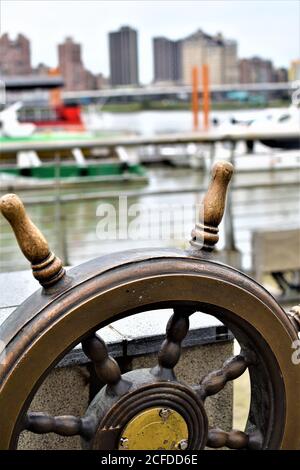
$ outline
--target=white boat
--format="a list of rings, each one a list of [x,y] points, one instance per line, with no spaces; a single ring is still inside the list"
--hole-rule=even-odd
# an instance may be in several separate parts
[[[273,139],[261,139],[260,142],[269,147],[274,148],[286,149],[290,150],[295,149],[300,149],[300,108],[291,105],[287,110],[282,110],[282,112],[272,114],[255,120],[248,125],[252,132],[258,131],[262,132],[267,131],[282,133],[286,131],[294,132],[299,134],[299,138],[292,138],[290,137],[286,138],[280,137]]]
[[[31,136],[35,132],[36,126],[32,123],[23,123],[19,122],[17,113],[22,107],[22,102],[17,102],[6,108],[0,112],[0,117],[1,131],[0,135],[5,137],[12,138],[22,138]]]
[[[289,108],[258,111],[255,116],[252,115],[244,119],[239,119],[231,118],[230,122],[220,124],[220,130],[224,133],[245,133],[245,129],[251,133],[249,134],[260,134],[264,132],[274,134],[274,137],[266,139],[258,139],[258,141],[267,146],[273,148],[291,150],[296,150],[300,149],[300,108],[295,105],[291,105]],[[246,141],[247,147],[249,152],[253,151],[254,141],[252,140]],[[299,137],[291,137],[288,134],[298,134]],[[288,137],[282,137],[285,133]],[[277,133],[279,137],[275,137]]]

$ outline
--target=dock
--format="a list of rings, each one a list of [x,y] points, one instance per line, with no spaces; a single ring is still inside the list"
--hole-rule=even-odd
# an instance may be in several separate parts
[[[7,142],[1,143],[1,154],[12,154],[20,151],[33,150],[39,152],[53,152],[66,150],[70,150],[74,148],[88,149],[95,148],[115,148],[118,146],[122,146],[126,148],[153,145],[173,145],[193,143],[212,144],[219,142],[229,142],[236,143],[242,141],[278,140],[291,139],[299,139],[299,132],[291,131],[277,132],[254,132],[246,129],[243,132],[238,129],[229,133],[225,133],[217,129],[203,132],[188,132],[172,133],[149,136],[122,136],[106,138],[107,137],[99,138],[74,140],[43,142],[23,139],[9,143]]]

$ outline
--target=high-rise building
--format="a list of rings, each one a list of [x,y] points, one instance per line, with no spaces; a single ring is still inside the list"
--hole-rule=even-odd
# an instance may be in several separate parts
[[[224,72],[223,83],[228,84],[234,84],[238,83],[239,79],[238,58],[237,42],[234,40],[224,40],[223,52],[224,56]]]
[[[181,74],[182,70],[181,49],[181,41],[179,40],[174,41],[164,37],[154,37],[153,40],[153,47],[154,69],[154,82],[180,82],[182,77]]]
[[[112,86],[132,85],[136,85],[139,83],[138,68],[138,54],[137,31],[128,26],[123,26],[117,31],[109,33],[109,48],[110,70],[110,81]]]
[[[275,81],[277,82],[281,82],[281,83],[289,81],[288,80],[288,72],[287,68],[282,67],[275,69]],[[299,68],[299,80],[300,78],[300,66]]]
[[[240,59],[239,62],[239,79],[240,83],[267,83],[275,81],[275,72],[272,61],[270,60],[255,56],[256,57]]]
[[[184,84],[190,84],[192,79],[192,69],[196,66],[200,68],[205,64],[209,66],[210,83],[215,84],[229,84],[238,82],[238,70],[237,47],[236,41],[226,39],[220,34],[213,36],[206,34],[202,30],[198,30],[193,34],[182,41],[182,75]]]
[[[289,70],[288,75],[289,80],[292,81],[300,80],[300,59],[296,60],[294,60],[291,62]]]
[[[5,76],[18,75],[27,75],[32,72],[31,65],[30,42],[23,34],[19,34],[15,40],[9,38],[8,34],[3,34],[0,38],[0,73]]]
[[[74,91],[77,90],[82,90],[86,88],[86,71],[83,64],[81,54],[81,44],[75,43],[71,37],[67,37],[64,43],[58,45],[59,68],[62,75],[64,79],[65,85],[65,89]]]

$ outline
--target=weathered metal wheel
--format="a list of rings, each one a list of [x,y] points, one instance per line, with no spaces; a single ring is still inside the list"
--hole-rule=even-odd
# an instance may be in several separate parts
[[[59,259],[50,252],[46,241],[26,215],[22,203],[15,195],[6,195],[1,202],[1,210],[12,226],[24,254],[31,261],[34,275],[43,287],[24,302],[3,325],[0,336],[6,347],[0,370],[0,449],[16,449],[19,433],[25,429],[37,433],[54,432],[63,436],[81,435],[83,448],[102,449],[195,449],[228,447],[235,449],[300,449],[300,367],[292,363],[292,343],[298,338],[297,321],[291,320],[268,292],[250,278],[234,269],[214,261],[211,252],[218,239],[218,226],[224,211],[226,188],[232,173],[231,165],[222,162],[214,168],[213,179],[203,203],[204,219],[192,233],[191,250],[130,251],[102,257],[69,270],[66,275]],[[64,355],[81,341],[84,352],[93,361],[97,375],[106,384],[95,397],[83,417],[67,416],[52,416],[42,413],[27,412],[30,402],[45,377]],[[166,338],[159,353],[157,366],[152,369],[140,369],[121,375],[118,365],[108,354],[105,343],[94,332],[113,321],[140,312],[159,308],[173,308],[174,312],[167,326]],[[225,361],[222,368],[211,372],[192,387],[177,381],[174,368],[180,358],[181,344],[189,329],[189,317],[196,312],[209,313],[221,320],[234,334],[241,346],[241,354]],[[246,429],[227,432],[217,428],[210,428],[205,409],[205,398],[221,391],[227,383],[244,373],[249,370],[251,385],[251,402]]]

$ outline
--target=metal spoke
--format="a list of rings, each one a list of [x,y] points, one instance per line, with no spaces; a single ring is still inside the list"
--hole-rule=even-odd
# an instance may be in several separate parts
[[[91,438],[96,428],[93,420],[91,417],[81,418],[70,415],[60,416],[52,416],[48,414],[40,412],[28,412],[25,418],[24,429],[37,434],[44,434],[53,432],[62,436],[72,436],[79,435],[86,438]]]
[[[227,447],[231,449],[261,449],[262,445],[262,438],[261,434],[257,431],[249,434],[242,431],[236,430],[232,430],[228,432],[222,430],[218,428],[211,428],[208,433],[207,447],[216,448]]]
[[[82,348],[87,357],[90,358],[94,365],[96,373],[100,381],[106,384],[109,391],[117,395],[121,395],[127,392],[131,385],[131,383],[123,378],[118,364],[109,354],[105,342],[98,335],[94,334],[82,342]]]
[[[203,401],[208,396],[214,395],[221,391],[225,386],[228,381],[235,380],[243,374],[250,364],[253,364],[254,360],[252,356],[248,355],[241,354],[228,359],[229,360],[225,361],[221,369],[213,371],[206,375],[200,382],[200,386],[196,388],[198,393]]]
[[[158,365],[151,370],[153,374],[168,380],[174,380],[175,378],[174,368],[180,359],[181,351],[181,343],[186,336],[189,330],[189,316],[195,312],[195,309],[180,307],[182,308],[175,308],[173,313],[168,322],[166,330],[166,337],[161,346],[158,356]]]

